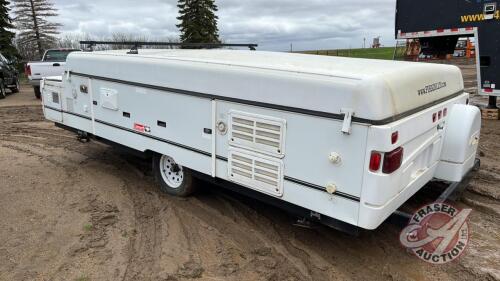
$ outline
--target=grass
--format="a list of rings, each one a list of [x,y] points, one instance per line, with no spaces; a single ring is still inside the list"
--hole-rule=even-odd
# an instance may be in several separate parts
[[[91,231],[93,228],[94,227],[90,224],[85,224],[83,227],[85,231]]]
[[[76,281],[90,281],[90,279],[89,278],[85,276],[82,276],[78,278],[77,277]]]
[[[384,47],[380,48],[372,49],[374,48],[356,49],[350,49],[328,50],[319,50],[303,51],[298,53],[321,55],[336,56],[349,57],[360,58],[375,59],[392,60],[393,58],[395,47]]]

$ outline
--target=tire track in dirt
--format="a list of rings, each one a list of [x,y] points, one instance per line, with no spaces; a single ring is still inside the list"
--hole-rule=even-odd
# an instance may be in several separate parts
[[[11,149],[17,153],[33,155],[65,171],[63,185],[79,187],[73,190],[66,188],[62,201],[73,200],[74,193],[80,192],[82,200],[74,205],[74,210],[88,217],[93,230],[78,234],[79,242],[69,247],[67,260],[50,272],[48,280],[75,280],[75,268],[87,268],[90,263],[97,272],[88,274],[93,280],[280,280],[498,280],[493,262],[500,260],[490,250],[498,248],[498,216],[483,208],[478,208],[472,219],[475,235],[469,254],[457,263],[445,267],[435,268],[421,263],[402,249],[397,242],[398,228],[385,224],[378,231],[362,233],[357,239],[322,226],[308,231],[291,226],[292,218],[284,212],[256,201],[226,192],[202,182],[204,189],[194,197],[183,199],[162,195],[154,186],[148,162],[119,152],[97,143],[81,144],[72,135],[41,121],[40,109],[0,108],[0,116],[7,118],[0,125],[0,147]],[[494,181],[498,176],[498,164],[488,156],[495,155],[495,129],[487,128],[481,148],[486,153],[485,172],[479,174],[472,183],[471,194],[466,194],[465,203],[469,205],[490,203],[498,204],[497,196],[485,196],[496,186]],[[88,185],[81,181],[92,181]],[[91,174],[98,178],[90,179]]]

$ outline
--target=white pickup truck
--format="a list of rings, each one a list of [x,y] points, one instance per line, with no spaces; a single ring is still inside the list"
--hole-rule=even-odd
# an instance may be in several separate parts
[[[61,75],[64,71],[64,67],[68,54],[75,51],[81,51],[78,49],[50,49],[45,52],[41,61],[37,62],[29,62],[26,66],[25,71],[30,83],[34,88],[35,95],[39,100],[40,96],[40,81],[45,77],[53,76],[57,76]]]

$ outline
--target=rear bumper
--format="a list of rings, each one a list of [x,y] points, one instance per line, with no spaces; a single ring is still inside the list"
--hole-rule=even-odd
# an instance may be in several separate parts
[[[29,82],[30,85],[35,86],[40,86],[41,79],[30,79]]]
[[[416,181],[402,191],[395,197],[383,206],[371,206],[361,202],[358,226],[365,229],[374,230],[388,218],[391,217],[391,220],[401,222],[407,223],[407,219],[411,218],[411,214],[405,214],[396,210],[402,205],[424,186],[433,179],[433,175],[437,167],[435,166]],[[441,202],[458,199],[466,188],[475,172],[480,168],[480,159],[475,159],[474,163],[470,169],[465,174],[460,182],[451,182],[447,188],[436,201]]]

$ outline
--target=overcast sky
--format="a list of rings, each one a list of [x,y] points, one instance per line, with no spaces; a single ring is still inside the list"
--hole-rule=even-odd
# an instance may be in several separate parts
[[[360,48],[363,44],[363,38],[367,38],[367,46],[371,43],[373,37],[381,36],[383,45],[394,45],[394,26],[395,0],[224,0],[215,0],[218,6],[219,26],[221,38],[228,43],[260,43],[259,50],[288,50],[292,42],[295,50],[349,48]],[[59,10],[58,22],[63,23],[62,33],[84,33],[105,38],[114,32],[137,34],[157,38],[178,37],[177,21],[178,11],[175,0],[103,0],[99,1],[79,0],[53,0]]]

